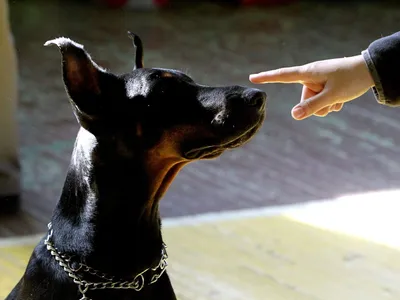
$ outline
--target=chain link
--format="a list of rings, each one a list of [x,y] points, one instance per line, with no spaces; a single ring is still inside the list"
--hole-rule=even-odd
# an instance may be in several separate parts
[[[49,232],[44,242],[47,249],[63,269],[78,287],[79,291],[83,296],[79,300],[92,300],[86,296],[86,291],[91,290],[118,289],[131,289],[137,291],[141,291],[145,284],[145,274],[151,271],[155,272],[159,269],[159,273],[155,273],[151,278],[149,284],[155,283],[162,275],[165,272],[168,265],[167,261],[168,257],[165,244],[163,244],[163,248],[161,254],[161,258],[158,265],[153,268],[148,268],[135,276],[133,280],[129,281],[119,280],[114,282],[115,277],[101,272],[90,267],[82,263],[78,263],[78,267],[74,268],[71,266],[72,262],[71,257],[61,253],[57,249],[50,240],[53,234],[52,223],[48,223]],[[98,282],[91,282],[84,280],[80,275],[79,277],[78,272],[88,273],[104,281]]]

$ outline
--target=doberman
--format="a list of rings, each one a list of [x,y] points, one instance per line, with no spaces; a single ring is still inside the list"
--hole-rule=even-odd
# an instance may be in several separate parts
[[[260,90],[238,86],[213,87],[196,84],[190,77],[177,70],[156,68],[144,68],[143,63],[143,48],[141,40],[137,35],[127,32],[136,50],[134,66],[130,72],[122,75],[116,75],[98,66],[83,46],[68,38],[61,37],[44,43],[58,46],[62,57],[62,73],[66,91],[76,118],[80,126],[75,143],[70,164],[60,198],[52,216],[48,232],[34,249],[24,274],[6,300],[72,300],[83,299],[104,300],[177,299],[166,270],[167,262],[166,246],[163,242],[159,209],[159,201],[179,171],[187,164],[196,160],[216,158],[226,150],[241,146],[252,138],[265,119],[266,94]]]

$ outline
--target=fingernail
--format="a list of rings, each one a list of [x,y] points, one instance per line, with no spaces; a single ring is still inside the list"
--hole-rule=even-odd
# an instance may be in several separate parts
[[[302,107],[298,106],[299,107],[295,107],[292,111],[292,115],[296,118],[298,119],[303,117],[305,115],[305,111]]]
[[[253,78],[257,75],[255,74],[250,74],[249,76],[249,80],[255,79]]]

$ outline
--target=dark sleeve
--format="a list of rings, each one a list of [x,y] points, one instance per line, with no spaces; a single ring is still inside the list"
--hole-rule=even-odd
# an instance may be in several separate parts
[[[364,58],[375,83],[373,90],[376,98],[379,103],[390,106],[400,106],[400,32],[398,32],[389,36],[381,38],[373,42],[369,45],[368,49],[362,52]]]

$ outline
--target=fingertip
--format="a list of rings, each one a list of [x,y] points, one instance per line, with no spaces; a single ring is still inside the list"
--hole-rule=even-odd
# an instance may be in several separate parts
[[[250,82],[255,83],[261,83],[261,81],[260,74],[250,74],[249,77]]]
[[[301,120],[305,118],[306,117],[306,113],[305,109],[301,106],[300,105],[295,107],[294,107],[291,112],[293,118],[297,120]]]

